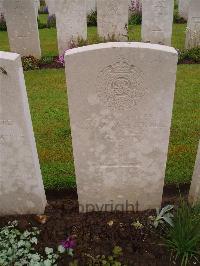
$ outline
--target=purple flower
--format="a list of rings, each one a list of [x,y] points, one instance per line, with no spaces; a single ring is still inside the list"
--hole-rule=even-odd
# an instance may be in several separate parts
[[[65,52],[69,50],[77,47],[77,46],[72,39],[69,44],[69,48],[66,49],[63,54],[59,56],[57,62],[63,65],[64,67],[65,63],[64,59],[65,53]]]
[[[129,8],[130,11],[134,14],[141,14],[142,12],[142,5],[141,0],[131,0],[131,4]]]
[[[66,249],[74,249],[76,245],[75,236],[70,236],[65,240],[64,240],[61,242],[62,246]]]

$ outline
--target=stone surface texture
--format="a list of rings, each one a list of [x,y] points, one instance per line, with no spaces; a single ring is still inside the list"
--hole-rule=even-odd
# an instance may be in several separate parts
[[[35,8],[36,16],[38,16],[38,14],[40,6],[40,0],[34,0]]]
[[[190,49],[196,47],[200,47],[200,0],[191,0],[190,2],[188,20],[186,34],[186,41],[185,45],[186,49]]]
[[[188,18],[189,5],[191,0],[179,0],[178,11],[180,16],[183,17],[186,21]]]
[[[57,37],[58,41],[58,46],[59,54],[62,55],[66,50],[67,49],[71,47],[71,42],[76,43],[78,39],[86,39],[87,37],[87,17],[86,4],[86,0],[59,0],[59,4],[57,4],[55,8],[56,12]]]
[[[125,41],[127,40],[127,36],[128,14],[128,0],[109,0],[111,1],[103,0],[97,0],[97,15],[98,33],[100,37],[104,38],[109,40],[114,39],[118,41]]]
[[[3,0],[0,0],[0,16],[4,14],[3,7]]]
[[[174,1],[172,0],[142,0],[142,40],[145,42],[155,43],[168,45],[171,46],[172,27],[173,23],[173,19]]]
[[[117,208],[123,210],[127,202],[140,210],[160,207],[162,196],[168,148],[177,65],[177,53],[174,48],[154,44],[113,42],[73,49],[66,52],[65,57],[68,97],[75,167],[79,202],[81,211],[86,211],[86,204],[91,204],[91,210],[112,210],[111,206],[105,206],[105,204],[121,204]]]
[[[195,165],[194,171],[193,175],[190,189],[189,194],[189,199],[190,203],[194,203],[199,202],[200,198],[200,143],[199,141],[199,146],[198,148],[196,160]]]
[[[45,195],[36,148],[32,126],[23,73],[21,62],[20,55],[14,53],[0,52],[0,136],[0,215],[29,214],[39,214],[44,212],[46,201]]]
[[[97,10],[96,1],[97,0],[86,0],[87,6],[87,13],[90,14],[92,12]]]
[[[4,0],[4,10],[6,18],[8,34],[10,46],[10,51],[18,53],[22,56],[28,56],[30,55],[40,59],[41,53],[39,35],[37,22],[37,18],[35,10],[35,1],[29,0]]]
[[[55,1],[57,0],[45,0],[46,4],[48,7],[49,16],[50,15],[54,15],[55,13]]]

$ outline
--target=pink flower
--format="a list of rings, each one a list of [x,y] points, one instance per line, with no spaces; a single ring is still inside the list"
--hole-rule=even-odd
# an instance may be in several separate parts
[[[62,246],[66,249],[74,249],[76,245],[75,236],[71,235],[73,236],[69,236],[66,240],[64,240],[61,242]]]

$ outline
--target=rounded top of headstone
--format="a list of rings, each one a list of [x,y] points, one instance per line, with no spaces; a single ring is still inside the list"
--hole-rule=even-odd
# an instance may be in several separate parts
[[[177,55],[177,51],[172,47],[163,45],[147,43],[137,42],[110,42],[106,43],[103,43],[90,45],[76,48],[70,49],[65,52],[65,56],[73,55],[79,53],[91,51],[96,50],[111,48],[134,48],[145,49],[156,50],[174,54]]]
[[[16,59],[20,58],[20,55],[16,53],[7,52],[1,51],[0,52],[0,59],[12,60],[13,61],[18,60]]]

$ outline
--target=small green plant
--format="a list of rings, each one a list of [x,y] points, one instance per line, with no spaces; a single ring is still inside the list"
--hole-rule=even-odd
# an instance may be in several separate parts
[[[142,224],[138,221],[133,223],[132,222],[132,226],[136,229],[142,229],[144,227],[143,224]]]
[[[132,25],[141,25],[142,21],[142,15],[140,14],[131,14],[129,18],[129,24]]]
[[[54,59],[54,57],[52,56],[47,56],[43,57],[39,60],[38,65],[40,67],[44,65],[48,65],[52,63],[53,63]]]
[[[7,31],[6,21],[4,15],[2,14],[0,14],[0,31]]]
[[[92,256],[88,254],[85,254],[85,255],[88,259],[87,265],[91,265],[100,266],[104,265],[105,266],[122,266],[122,264],[119,260],[120,256],[122,256],[123,252],[122,253],[122,248],[118,246],[115,246],[112,252],[112,254],[111,256],[99,255],[95,257]],[[74,265],[79,265],[77,264],[71,264]]]
[[[157,208],[156,211],[157,216],[155,217],[152,216],[148,218],[153,221],[153,224],[156,229],[159,225],[164,223],[165,222],[171,226],[173,226],[173,222],[172,219],[173,215],[170,211],[172,210],[174,206],[172,205],[168,205],[164,207],[160,210]]]
[[[38,25],[38,29],[42,29],[47,28],[47,24],[41,22],[39,18],[37,18]]]
[[[39,68],[39,60],[32,56],[28,56],[26,57],[22,57],[22,64],[24,71],[30,70],[34,70]]]
[[[182,51],[179,52],[179,64],[184,62],[185,61],[189,61],[195,63],[200,63],[200,47],[195,47],[197,48],[194,48]]]
[[[87,25],[90,26],[97,26],[97,11],[91,11],[87,16]]]
[[[37,238],[40,232],[37,228],[33,227],[31,231],[26,230],[22,233],[17,227],[18,223],[15,221],[8,224],[9,225],[0,229],[0,266],[21,266],[25,265],[34,266],[51,266],[55,265],[55,263],[59,256],[59,249],[56,253],[52,248],[46,247],[44,253],[46,255],[42,255],[37,252],[35,248],[38,242]]]
[[[173,23],[179,24],[183,24],[188,22],[184,19],[184,18],[179,15],[178,10],[175,10],[174,13]]]
[[[173,221],[174,226],[170,228],[166,236],[166,244],[167,246],[175,257],[175,259],[181,259],[181,264],[186,266],[191,259],[198,261],[200,254],[200,204],[193,207],[189,206],[186,202],[182,200],[180,206],[175,214]]]

